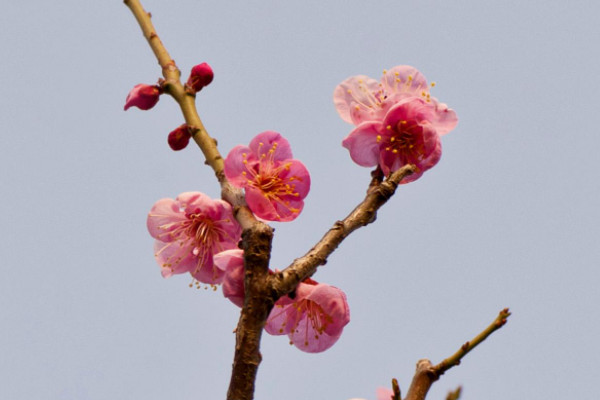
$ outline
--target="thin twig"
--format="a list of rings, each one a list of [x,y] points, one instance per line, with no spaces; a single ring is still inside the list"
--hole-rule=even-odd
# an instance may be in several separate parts
[[[392,381],[392,385],[393,395],[392,400],[401,400],[401,393],[400,388],[398,382],[396,378],[393,378]]]
[[[436,380],[449,369],[460,364],[461,359],[494,332],[503,326],[506,322],[508,317],[511,315],[507,307],[500,312],[496,318],[490,325],[474,338],[462,345],[456,353],[434,366],[426,358],[418,361],[416,371],[406,397],[404,400],[424,400],[429,389]]]
[[[234,206],[234,214],[243,229],[251,228],[257,221],[247,207],[242,190],[231,186],[224,175],[224,161],[217,147],[216,140],[209,135],[200,118],[195,103],[195,95],[188,93],[180,80],[181,73],[160,39],[152,22],[150,13],[145,11],[139,0],[124,0],[125,4],[130,8],[161,67],[164,79],[161,83],[164,92],[172,96],[179,105],[189,130],[194,140],[204,154],[206,162],[213,170],[221,186],[222,198]]]

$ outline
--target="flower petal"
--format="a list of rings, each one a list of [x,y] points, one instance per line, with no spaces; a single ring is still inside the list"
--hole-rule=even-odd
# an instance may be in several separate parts
[[[237,306],[242,307],[244,302],[245,293],[244,284],[244,268],[243,251],[240,249],[230,249],[214,255],[213,260],[216,267],[220,269],[225,273],[222,284],[222,288],[224,296]]]
[[[252,212],[257,216],[266,220],[271,221],[278,221],[280,218],[278,211],[275,209],[275,205],[269,200],[261,190],[257,188],[252,186],[248,186],[245,190],[245,198],[248,205]]]
[[[280,176],[286,183],[293,186],[296,193],[298,193],[298,197],[302,199],[306,197],[310,190],[311,181],[309,172],[303,163],[298,160],[293,159],[285,161],[286,167]]]
[[[332,320],[325,329],[326,333],[332,336],[339,336],[343,330],[344,326],[348,324],[350,320],[350,313],[345,293],[336,287],[325,284],[319,283],[312,292],[311,294],[306,297],[309,300],[314,302],[320,306],[323,310]]]
[[[379,151],[378,136],[380,136],[381,128],[381,124],[376,122],[366,122],[359,125],[342,141],[342,145],[350,151],[350,155],[353,161],[362,166],[369,167],[377,165],[379,157]]]
[[[174,239],[170,239],[167,233],[176,228],[179,223],[186,220],[185,216],[181,214],[178,202],[177,202],[172,199],[166,198],[158,201],[154,204],[147,217],[147,227],[150,234],[153,238],[167,242]]]
[[[273,160],[278,161],[285,160],[293,158],[291,148],[288,141],[278,133],[273,131],[265,131],[253,138],[249,145],[249,147],[257,157],[257,159],[268,156],[272,157]]]
[[[238,145],[233,148],[226,157],[224,165],[224,171],[227,178],[231,184],[237,187],[244,187],[250,177],[246,175],[256,162],[256,158],[252,151],[248,146]]]
[[[377,400],[390,400],[394,398],[394,393],[391,389],[383,387],[380,387],[376,389],[376,394]]]
[[[339,115],[345,121],[357,125],[362,122],[370,119],[374,119],[378,113],[379,109],[378,105],[382,100],[380,84],[376,80],[364,75],[359,75],[348,78],[337,86],[334,91],[334,104]]]
[[[428,95],[429,89],[426,78],[424,77],[422,73],[412,66],[404,65],[398,65],[384,72],[382,79],[382,85],[384,90],[388,96],[396,94],[420,96],[423,92]]]
[[[454,110],[450,109],[445,103],[438,103],[436,100],[435,109],[435,113],[434,117],[431,122],[434,125],[437,132],[440,136],[444,135],[454,129],[458,123],[458,119],[456,114]]]
[[[166,278],[174,274],[179,274],[189,272],[196,267],[196,259],[192,255],[190,246],[183,246],[178,242],[170,242],[168,243],[156,240],[154,246],[155,255],[157,262],[161,268],[162,275]]]

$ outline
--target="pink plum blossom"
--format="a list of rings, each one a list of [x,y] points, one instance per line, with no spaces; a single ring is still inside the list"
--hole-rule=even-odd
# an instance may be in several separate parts
[[[159,97],[161,93],[159,86],[153,86],[145,84],[138,84],[130,91],[126,99],[126,103],[123,110],[126,110],[133,106],[137,107],[143,110],[148,110],[154,107],[159,100]]]
[[[357,125],[366,121],[381,121],[389,109],[399,102],[406,98],[421,98],[436,112],[432,115],[438,134],[443,135],[453,129],[457,123],[456,113],[430,95],[429,86],[424,76],[414,66],[400,65],[384,71],[380,82],[363,75],[348,78],[336,87],[334,91],[334,104],[340,116],[344,121]]]
[[[244,266],[243,251],[240,249],[230,249],[214,255],[213,258],[215,266],[224,272],[224,277],[222,283],[222,288],[224,296],[239,307],[243,306],[245,296],[244,281]]]
[[[284,296],[277,301],[266,322],[265,330],[272,335],[280,335],[287,334],[291,343],[303,351],[313,353],[325,351],[333,345],[340,337],[344,327],[350,321],[350,314],[345,294],[338,288],[309,279],[298,285],[293,300],[288,296]]]
[[[197,281],[210,284],[217,284],[221,282],[224,272],[215,266],[213,260],[213,255],[222,251],[236,248],[241,234],[241,228],[233,217],[230,205],[223,200],[215,200],[200,192],[187,192],[179,195],[175,200],[166,198],[156,202],[149,213],[147,220],[147,227],[152,237],[156,239],[154,248],[156,260],[160,266],[163,277],[169,277],[174,274],[189,272]]]
[[[362,166],[369,167],[379,165],[386,176],[407,164],[414,164],[417,168],[417,172],[404,178],[401,183],[407,183],[416,180],[427,170],[434,166],[439,160],[441,156],[441,143],[440,138],[433,124],[428,120],[433,111],[421,98],[406,98],[395,105],[387,113],[382,122],[370,121],[362,123],[358,126],[343,140],[342,145],[347,148],[353,161]]]
[[[424,76],[412,66],[397,66],[385,72],[380,82],[365,76],[352,77],[341,83],[334,91],[334,103],[339,114],[345,121],[355,124],[356,128],[343,140],[342,145],[350,151],[351,158],[359,165],[367,167],[380,166],[386,176],[407,164],[414,164],[418,171],[404,179],[401,183],[412,182],[437,163],[441,156],[441,144],[440,137],[453,129],[458,121],[455,112],[429,94],[429,86]]]
[[[201,63],[193,67],[191,71],[190,75],[185,85],[190,88],[194,92],[198,92],[204,87],[208,85],[213,81],[214,75],[213,71],[209,64],[205,63]]]
[[[288,141],[277,132],[267,131],[257,135],[248,146],[239,145],[233,148],[225,159],[225,175],[232,185],[244,188],[246,201],[249,207],[256,216],[268,221],[290,221],[296,219],[303,208],[304,200],[310,190],[310,176],[304,164],[292,158],[292,152]]]
[[[172,150],[176,151],[184,149],[188,144],[191,137],[190,133],[186,124],[183,124],[168,134],[168,143]]]
[[[266,322],[265,330],[272,335],[288,335],[292,343],[301,350],[308,352],[322,352],[332,346],[341,336],[344,326],[349,322],[350,316],[345,294],[338,288],[308,279],[298,285],[293,300],[288,296],[284,296],[277,301]],[[245,300],[243,251],[239,249],[230,249],[214,255],[214,263],[224,274],[222,285],[224,296],[241,308]]]

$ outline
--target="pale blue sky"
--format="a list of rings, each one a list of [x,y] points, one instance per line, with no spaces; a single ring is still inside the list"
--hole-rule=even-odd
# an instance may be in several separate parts
[[[331,99],[334,86],[351,75],[363,74],[378,78],[383,69],[402,64],[412,64],[437,85],[432,94],[457,111],[460,125],[444,138],[441,163],[416,182],[402,187],[380,213],[377,222],[351,236],[314,277],[346,291],[353,318],[338,343],[324,354],[306,354],[288,345],[285,337],[264,336],[256,399],[271,400],[374,398],[376,388],[396,377],[406,392],[417,360],[426,357],[437,363],[486,326],[505,305],[514,312],[508,324],[433,386],[429,399],[442,399],[448,390],[464,384],[463,400],[598,398],[595,377],[600,352],[600,274],[598,154],[598,93],[600,89],[600,6],[591,1],[343,1],[250,1],[144,0],[160,35],[185,76],[194,64],[207,61],[215,69],[215,81],[197,98],[200,115],[223,152],[265,130],[277,130],[290,140],[295,156],[311,170],[313,184],[302,216],[293,223],[276,225],[272,268],[281,268],[310,248],[334,221],[344,217],[363,197],[370,171],[353,164],[340,142],[352,128],[337,116]],[[6,2],[0,15],[2,44],[0,177],[4,259],[0,290],[0,399],[98,400],[224,399],[229,380],[238,310],[218,293],[189,289],[187,276],[161,279],[145,224],[146,214],[156,200],[196,189],[217,197],[219,188],[196,147],[175,154],[166,144],[167,133],[183,122],[175,103],[165,96],[152,111],[122,110],[126,94],[136,83],[153,83],[160,76],[159,68],[132,15],[122,2],[42,1]]]

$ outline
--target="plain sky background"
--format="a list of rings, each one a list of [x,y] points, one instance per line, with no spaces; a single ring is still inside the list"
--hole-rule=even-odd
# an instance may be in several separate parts
[[[374,398],[376,388],[397,377],[405,393],[420,357],[439,362],[490,323],[503,306],[514,312],[507,325],[434,384],[428,399],[443,399],[447,391],[463,384],[463,400],[598,398],[597,372],[600,355],[600,281],[599,176],[600,4],[594,1],[427,1],[251,0],[245,1],[145,0],[159,34],[186,78],[191,66],[207,60],[215,69],[215,81],[198,96],[197,105],[208,131],[218,139],[222,154],[265,130],[277,130],[290,140],[294,154],[312,173],[312,189],[301,217],[293,223],[276,224],[272,268],[282,268],[309,249],[335,220],[343,218],[363,197],[370,171],[354,164],[340,142],[352,128],[338,117],[331,100],[334,87],[349,76],[363,74],[379,79],[383,69],[402,64],[414,65],[437,84],[432,94],[458,112],[459,126],[444,138],[441,163],[413,184],[403,186],[379,214],[377,222],[353,234],[314,277],[345,290],[353,317],[336,346],[321,354],[306,354],[287,344],[287,338],[264,335],[256,395],[257,400]],[[125,96],[136,83],[155,83],[161,71],[128,8],[119,1],[6,1],[0,14],[1,53],[0,154],[2,272],[0,280],[0,400],[224,399],[229,380],[238,310],[218,292],[190,289],[188,275],[164,280],[153,257],[153,241],[146,230],[146,214],[156,200],[196,190],[218,197],[219,187],[195,145],[175,154],[166,144],[167,133],[183,122],[175,102],[165,96],[152,111],[123,110]]]

